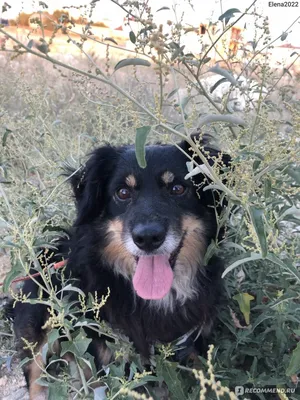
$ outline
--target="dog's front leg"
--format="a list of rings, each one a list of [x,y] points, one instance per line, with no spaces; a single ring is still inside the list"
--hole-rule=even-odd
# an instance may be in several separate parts
[[[46,400],[48,396],[47,395],[47,388],[38,384],[36,381],[40,378],[42,371],[44,368],[44,364],[42,359],[41,352],[42,348],[40,348],[40,352],[36,355],[32,361],[24,367],[24,374],[27,384],[29,391],[29,396],[30,400]]]

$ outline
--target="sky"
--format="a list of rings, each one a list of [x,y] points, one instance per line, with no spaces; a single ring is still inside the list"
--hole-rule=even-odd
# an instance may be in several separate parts
[[[156,11],[163,6],[172,8],[175,4],[179,15],[184,12],[184,19],[190,23],[196,26],[210,18],[215,22],[222,13],[231,8],[237,8],[242,12],[253,2],[250,0],[191,0],[194,6],[194,11],[190,6],[187,0],[149,0],[149,4],[154,12],[155,18],[158,23],[162,23],[169,19],[174,20],[174,15],[172,11]],[[270,0],[258,0],[256,4],[258,8],[264,15],[268,15],[270,22],[270,28],[272,37],[280,35],[298,17],[298,21],[293,27],[285,43],[292,43],[293,45],[300,46],[300,2],[298,2],[298,7],[269,7]],[[113,28],[121,25],[123,21],[124,13],[120,8],[109,0],[100,0],[96,5],[93,16],[93,20],[102,21],[106,19],[110,20]],[[23,11],[29,13],[42,9],[39,5],[39,0],[6,0],[12,7],[9,11],[3,14],[1,18],[15,18],[19,11]],[[60,9],[64,6],[78,6],[84,4],[88,4],[89,0],[43,0],[48,4],[50,13],[56,9]],[[71,15],[75,17],[80,15],[79,10],[73,10]],[[247,29],[251,37],[251,24],[248,24]],[[0,7],[5,2],[0,0]],[[279,2],[284,0],[274,0],[274,2]],[[121,4],[124,0],[119,0]]]

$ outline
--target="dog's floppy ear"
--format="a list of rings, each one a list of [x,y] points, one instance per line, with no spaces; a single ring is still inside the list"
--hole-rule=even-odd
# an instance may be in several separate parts
[[[203,149],[206,154],[208,161],[211,166],[214,164],[214,157],[218,157],[220,155],[221,151],[212,145],[210,145],[211,140],[211,136],[207,135],[203,135],[202,138],[199,133],[195,133],[191,135],[192,140],[199,146]],[[192,156],[194,152],[190,149],[190,145],[185,141],[180,142],[180,147],[188,154]],[[231,157],[227,154],[226,153],[222,153],[222,162],[224,166],[230,166],[231,161]],[[197,157],[194,157],[195,161],[199,164],[203,164],[201,160]]]
[[[70,179],[76,201],[77,211],[77,218],[75,222],[75,226],[82,225],[90,222],[95,218],[100,215],[104,207],[104,197],[107,180],[112,174],[117,158],[117,153],[116,149],[110,146],[104,146],[94,151],[84,167],[83,167],[76,173]]]

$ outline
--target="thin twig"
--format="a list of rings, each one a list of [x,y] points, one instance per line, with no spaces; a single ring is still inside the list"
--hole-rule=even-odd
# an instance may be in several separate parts
[[[207,50],[202,58],[204,60],[207,56],[210,51],[214,48],[217,43],[227,31],[228,31],[239,21],[243,18],[254,5],[257,1],[258,0],[254,0],[252,4],[246,9],[244,13],[241,14],[234,22],[227,26],[227,28],[218,36]],[[200,63],[198,67],[197,75],[198,77],[202,64],[203,63]]]
[[[292,23],[289,27],[285,29],[286,30],[268,44],[267,44],[261,49],[254,53],[254,54],[241,71],[237,78],[237,81],[251,63],[256,57],[258,55],[264,51],[265,49],[269,47],[282,37],[282,34],[287,33],[288,33],[287,31],[300,19],[299,15]]]

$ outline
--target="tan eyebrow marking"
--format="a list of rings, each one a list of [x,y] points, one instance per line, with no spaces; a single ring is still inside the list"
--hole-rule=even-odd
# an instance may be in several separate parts
[[[167,185],[167,184],[172,183],[175,177],[173,173],[169,171],[167,171],[163,173],[162,177],[161,177],[163,182]]]
[[[130,174],[132,175],[128,175],[125,180],[126,184],[130,187],[132,188],[136,187],[137,184],[136,179],[134,176],[135,175]]]

